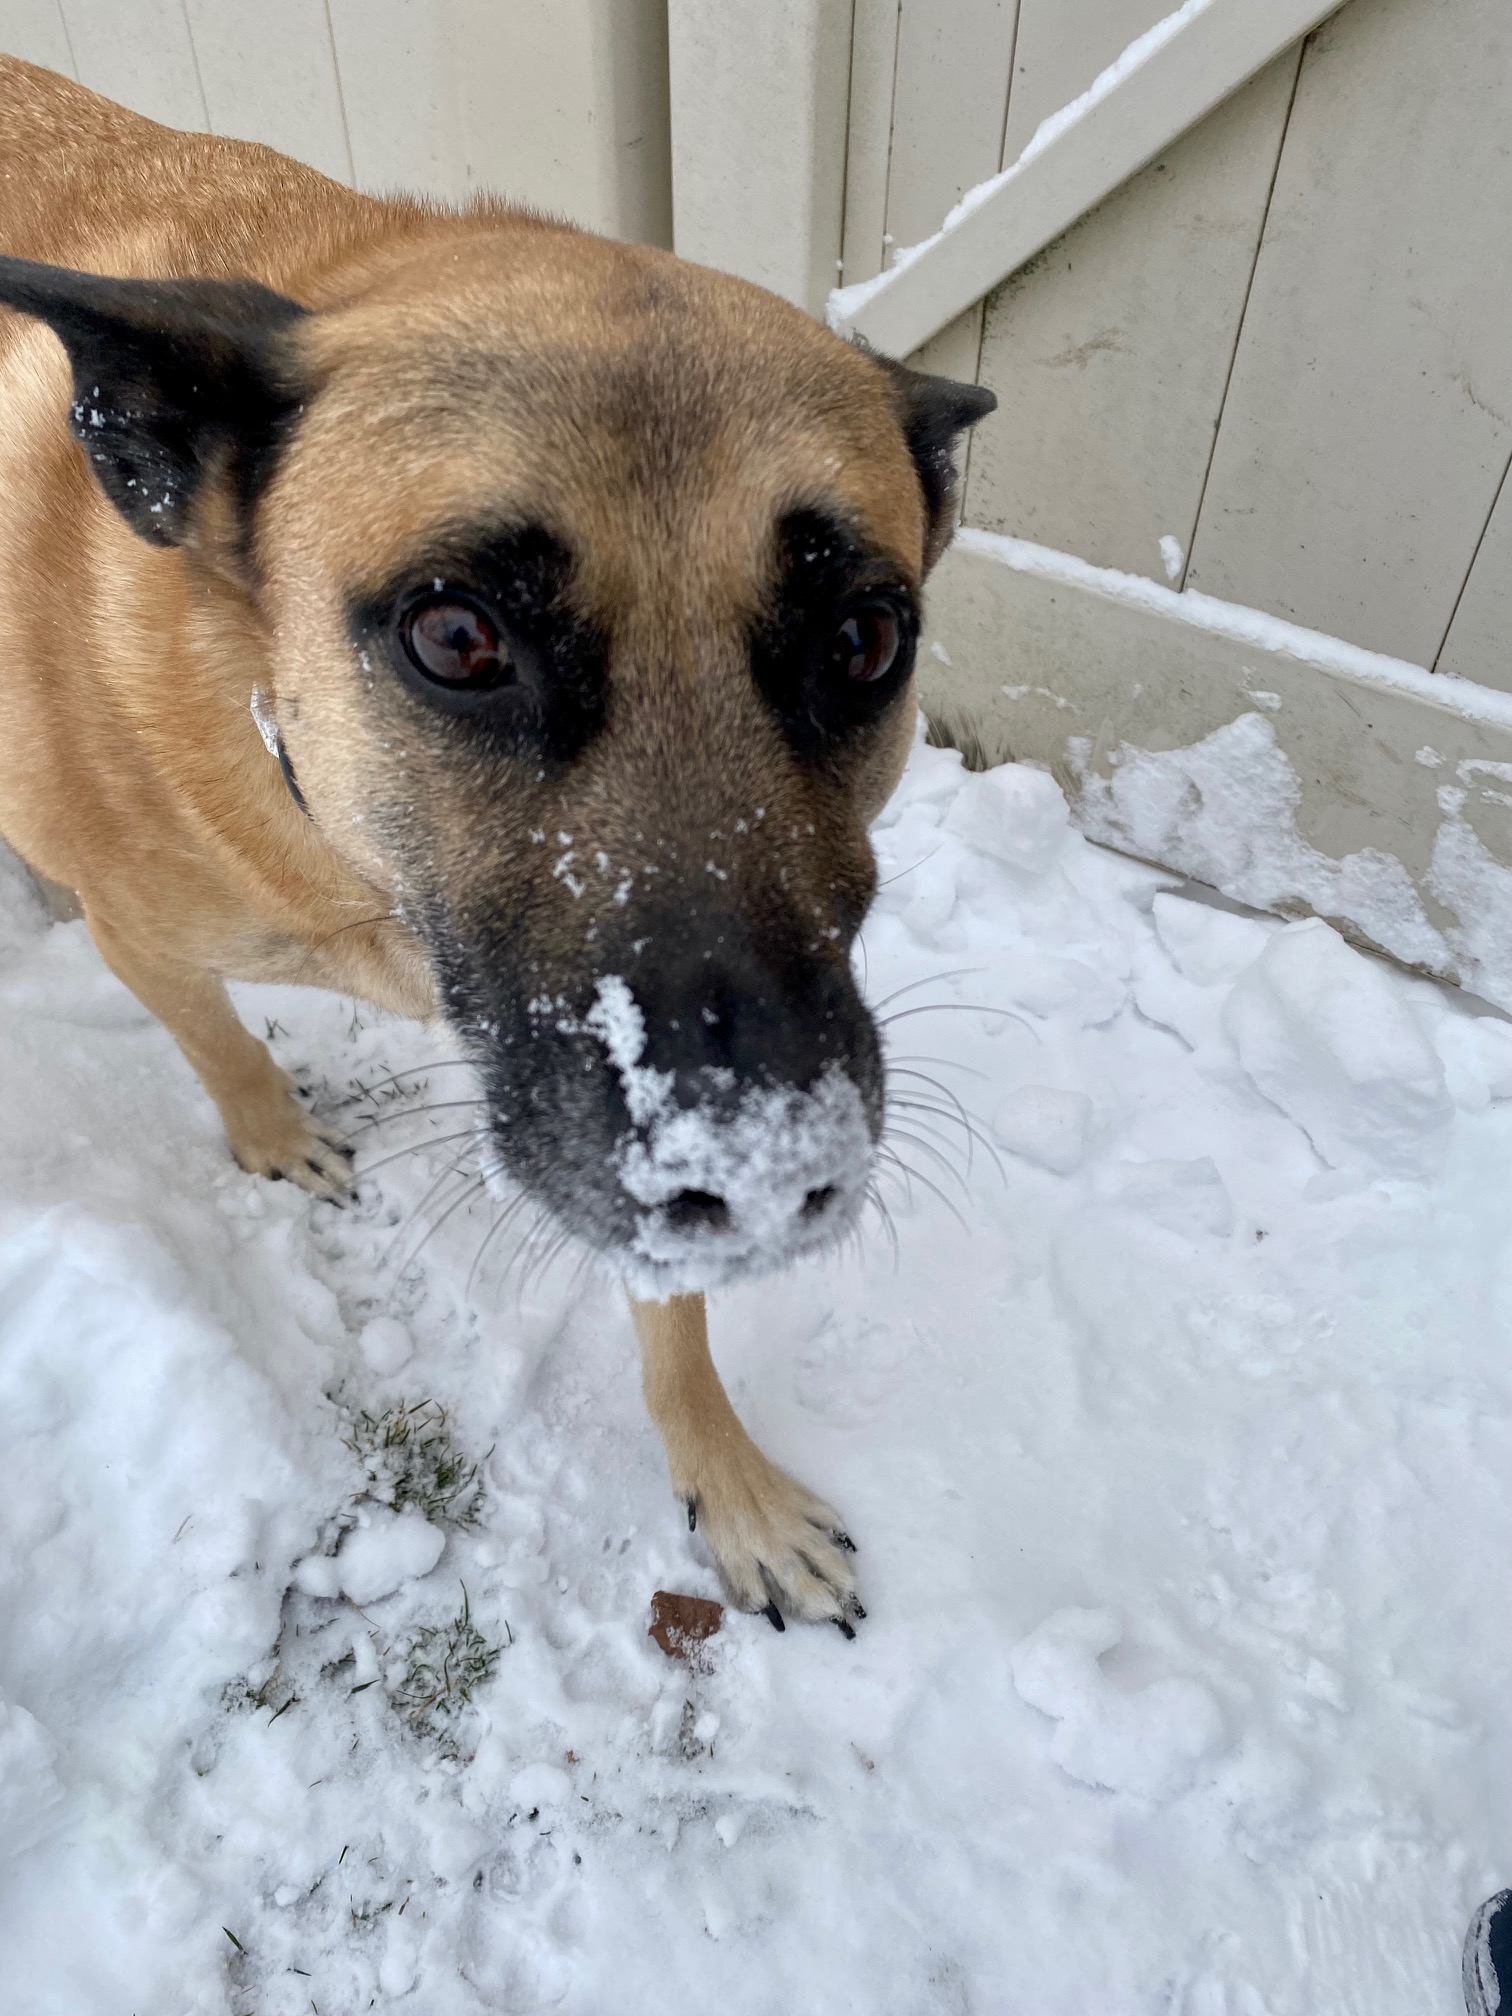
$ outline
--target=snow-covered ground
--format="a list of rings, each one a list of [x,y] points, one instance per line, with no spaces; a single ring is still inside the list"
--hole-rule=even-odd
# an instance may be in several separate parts
[[[345,1213],[239,1173],[170,1039],[104,971],[79,925],[49,926],[14,863],[0,882],[0,1972],[5,2016],[344,2016],[357,2010],[863,2012],[863,2016],[1454,2016],[1461,1928],[1477,1900],[1512,1877],[1507,1590],[1512,1551],[1512,1028],[1350,950],[1326,927],[1239,918],[1071,834],[1050,780],[1022,767],[967,777],[953,755],[921,748],[876,837],[886,883],[865,934],[865,967],[898,1069],[891,1240],[718,1300],[715,1355],[765,1449],[845,1512],[870,1616],[857,1639],[733,1614],[694,1673],[646,1636],[653,1591],[718,1592],[666,1484],[618,1291],[564,1257],[542,1273],[510,1224],[471,1271],[497,1205],[465,1190],[462,1093],[435,1037],[313,992],[246,990],[243,1012],[356,1128],[368,1177]],[[964,1166],[957,1097],[999,1144]]]

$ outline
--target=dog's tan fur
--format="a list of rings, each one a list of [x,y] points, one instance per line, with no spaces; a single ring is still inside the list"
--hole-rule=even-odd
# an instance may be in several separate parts
[[[586,559],[580,594],[614,626],[614,728],[578,764],[568,793],[576,825],[613,852],[647,800],[672,785],[689,801],[688,830],[709,828],[743,789],[796,837],[735,874],[779,874],[819,914],[844,882],[870,893],[865,827],[898,779],[911,725],[903,707],[839,775],[797,777],[747,680],[731,681],[728,626],[751,605],[773,509],[812,493],[834,500],[916,587],[944,536],[927,516],[884,373],[772,296],[650,250],[619,246],[490,202],[461,213],[361,196],[261,147],[161,129],[46,72],[0,57],[0,253],[115,276],[251,278],[315,311],[289,337],[295,370],[319,392],[278,465],[246,549],[224,486],[198,497],[186,542],[159,548],[136,536],[97,484],[66,423],[72,387],[63,347],[42,323],[0,310],[0,830],[41,876],[74,893],[105,961],[171,1031],[215,1101],[242,1167],[334,1195],[346,1180],[334,1143],[230,1006],[227,979],[296,981],[350,992],[408,1017],[438,1012],[431,962],[404,920],[405,864],[368,813],[374,785],[446,807],[426,845],[461,909],[486,903],[539,814],[529,790],[508,806],[426,748],[406,751],[402,782],[381,711],[352,677],[342,598],[393,579],[432,528],[533,511],[570,526]],[[848,1563],[824,1533],[834,1516],[765,1460],[740,1428],[709,1359],[702,1296],[636,1305],[649,1406],[666,1443],[675,1487],[697,1512],[737,1600],[761,1608],[775,1580],[796,1615],[829,1616],[853,1593]],[[312,818],[303,815],[264,749],[248,707],[254,687],[270,694]],[[493,382],[503,370],[531,376],[530,399],[499,404]],[[621,422],[630,410],[658,415],[652,444]]]

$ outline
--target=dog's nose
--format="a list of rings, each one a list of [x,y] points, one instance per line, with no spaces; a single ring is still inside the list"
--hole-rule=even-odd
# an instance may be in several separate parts
[[[669,1198],[663,1208],[665,1218],[674,1229],[691,1231],[702,1230],[716,1232],[725,1229],[730,1221],[729,1206],[724,1198],[704,1190],[684,1188]]]
[[[724,1197],[706,1190],[685,1188],[671,1196],[662,1207],[662,1216],[670,1228],[677,1232],[719,1234],[729,1231],[735,1222],[729,1203]],[[810,1225],[820,1220],[841,1195],[840,1186],[831,1181],[806,1189],[795,1215]]]

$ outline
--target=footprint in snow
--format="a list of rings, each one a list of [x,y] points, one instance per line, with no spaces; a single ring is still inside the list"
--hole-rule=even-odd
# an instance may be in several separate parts
[[[1199,1765],[1227,1747],[1220,1706],[1207,1688],[1190,1678],[1172,1677],[1135,1689],[1120,1686],[1103,1671],[1099,1660],[1121,1642],[1124,1628],[1117,1612],[1108,1608],[1066,1608],[1053,1614],[1015,1647],[1009,1662],[1015,1687],[1022,1700],[1058,1722],[1050,1743],[1051,1756],[1076,1781],[1159,1801],[1174,1799],[1191,1786]]]

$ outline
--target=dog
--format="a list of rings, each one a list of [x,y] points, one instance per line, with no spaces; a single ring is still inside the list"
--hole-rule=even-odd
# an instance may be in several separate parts
[[[897,784],[912,734],[920,588],[954,528],[957,440],[996,403],[989,391],[924,375],[845,343],[791,305],[742,281],[486,199],[463,209],[361,195],[261,146],[164,129],[40,68],[0,61],[0,515],[0,832],[37,874],[75,900],[107,965],[171,1033],[217,1107],[241,1167],[337,1199],[351,1182],[341,1145],[233,1011],[227,980],[315,983],[451,1029],[478,1073],[483,1152],[628,1283],[648,1402],[679,1496],[740,1608],[855,1629],[853,1547],[835,1511],[769,1462],[739,1424],[709,1355],[703,1292],[836,1241],[856,1220],[885,1113],[880,1038],[851,973],[851,951],[876,885],[867,827]]]

